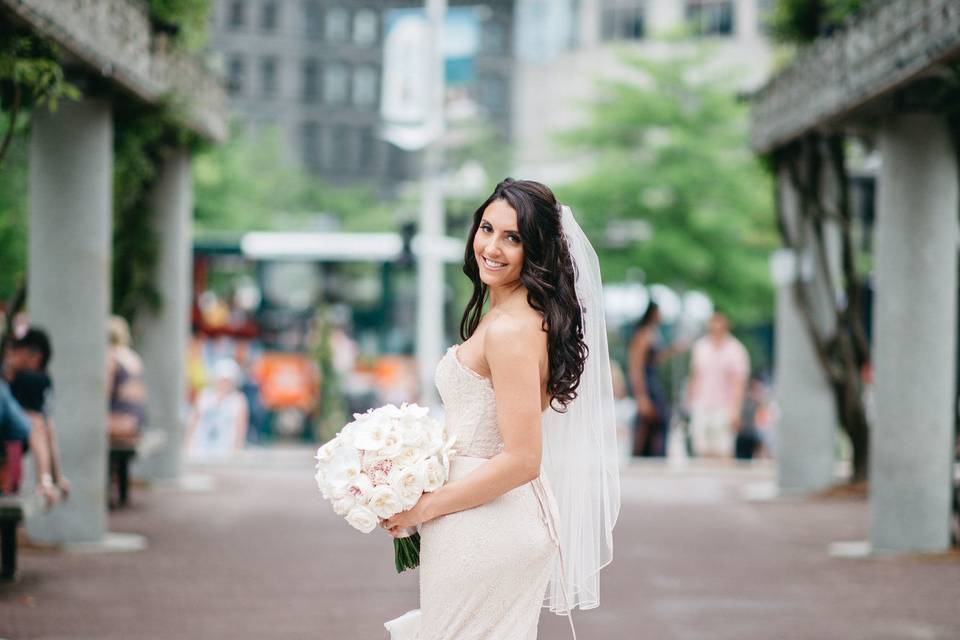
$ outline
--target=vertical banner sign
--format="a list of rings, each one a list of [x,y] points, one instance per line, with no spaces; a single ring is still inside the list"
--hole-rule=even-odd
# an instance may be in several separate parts
[[[430,93],[430,68],[427,20],[425,12],[417,7],[387,11],[385,17],[381,95],[382,138],[408,152],[422,149],[441,134],[441,130],[432,130],[428,124]],[[479,48],[479,10],[469,7],[457,7],[446,11],[443,27],[442,43],[447,94],[444,102],[459,101],[474,81],[474,59]]]

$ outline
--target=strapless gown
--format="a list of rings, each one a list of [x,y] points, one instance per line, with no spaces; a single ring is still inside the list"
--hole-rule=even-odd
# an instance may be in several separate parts
[[[546,589],[559,555],[555,530],[556,505],[543,476],[514,489],[484,505],[437,518],[421,526],[420,608],[385,624],[391,640],[535,640]],[[451,462],[451,481],[463,477],[501,451],[504,446],[497,426],[494,390],[489,380],[460,363],[456,345],[450,347],[436,368],[435,381],[443,403],[447,432],[456,436],[457,455]]]

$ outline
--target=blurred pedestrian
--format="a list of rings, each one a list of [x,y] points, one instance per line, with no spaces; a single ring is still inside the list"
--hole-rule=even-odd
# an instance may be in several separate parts
[[[666,354],[661,352],[659,331],[660,313],[658,305],[651,301],[647,309],[635,328],[628,346],[628,367],[631,386],[636,404],[637,410],[634,420],[633,456],[654,457],[664,456],[666,452],[666,436],[669,423],[669,407],[666,395],[657,374],[657,366],[664,358]]]
[[[736,437],[742,425],[742,413],[749,369],[749,356],[743,345],[730,333],[728,319],[721,313],[714,313],[708,322],[707,333],[694,344],[687,398],[690,405],[692,441],[695,454],[704,457],[717,457],[728,458],[733,457]]]
[[[108,404],[109,408],[107,427],[108,433],[112,441],[128,444],[136,443],[146,421],[146,411],[147,393],[144,377],[144,368],[141,358],[133,349],[129,325],[123,317],[113,316],[108,321],[108,367],[107,378],[109,386]]]
[[[244,447],[249,419],[247,401],[245,397],[238,389],[242,372],[236,362],[231,359],[221,359],[214,364],[212,385],[202,390],[197,399],[196,407],[190,422],[186,440],[189,454],[194,458],[209,459],[224,458]]]
[[[48,508],[60,500],[69,497],[71,486],[69,481],[62,472],[59,449],[52,413],[52,381],[47,371],[48,364],[52,358],[52,348],[48,335],[42,329],[28,326],[9,343],[4,359],[3,373],[14,398],[23,410],[30,422],[29,449],[33,458],[37,481],[37,490]]]

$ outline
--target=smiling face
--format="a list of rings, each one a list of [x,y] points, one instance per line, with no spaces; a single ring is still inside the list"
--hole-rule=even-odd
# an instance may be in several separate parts
[[[484,211],[473,241],[473,249],[479,269],[479,274],[482,282],[491,287],[504,286],[518,281],[523,266],[524,252],[518,229],[517,213],[505,200],[499,199],[489,204]]]

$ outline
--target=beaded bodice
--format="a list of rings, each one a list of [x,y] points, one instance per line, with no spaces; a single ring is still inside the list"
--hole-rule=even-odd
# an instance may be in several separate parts
[[[449,435],[456,435],[456,442],[454,447],[459,455],[475,457],[490,458],[503,450],[503,443],[497,426],[495,396],[490,380],[462,364],[457,355],[457,345],[453,345],[447,351],[436,367],[435,382],[443,403],[446,427]]]

